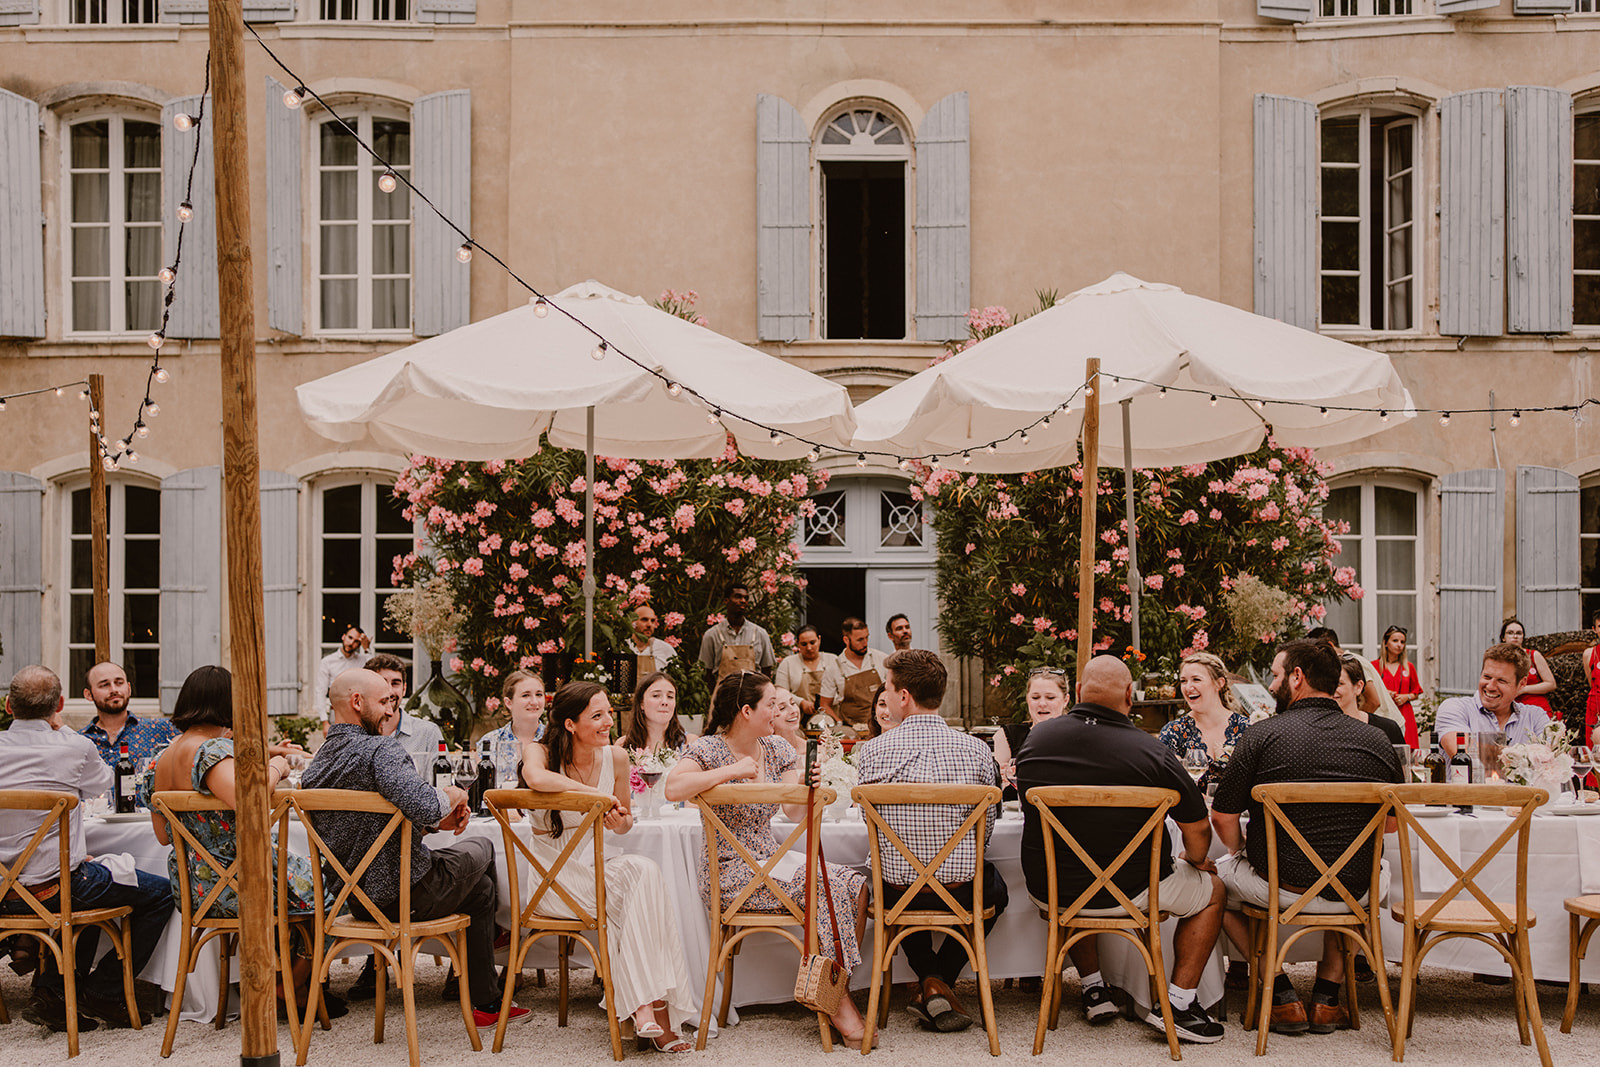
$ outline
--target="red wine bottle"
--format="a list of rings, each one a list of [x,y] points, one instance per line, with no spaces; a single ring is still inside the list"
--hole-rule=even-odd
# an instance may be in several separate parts
[[[432,783],[436,789],[455,786],[454,768],[448,755],[445,742],[441,740],[438,746],[438,752],[432,764]]]
[[[114,767],[115,779],[115,812],[120,813],[134,813],[136,809],[135,787],[136,770],[130,755],[128,742],[121,742],[119,757]]]
[[[1472,759],[1467,750],[1467,733],[1456,733],[1456,750],[1450,761],[1447,779],[1451,786],[1472,784]],[[1464,814],[1472,814],[1472,805],[1466,805],[1457,807]]]

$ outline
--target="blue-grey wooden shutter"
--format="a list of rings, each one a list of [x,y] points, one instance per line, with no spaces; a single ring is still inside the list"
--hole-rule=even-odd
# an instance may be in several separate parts
[[[1571,96],[1565,91],[1549,87],[1514,86],[1507,89],[1507,173],[1509,278],[1507,282],[1510,332],[1557,333],[1572,330],[1573,300],[1573,134]]]
[[[266,76],[266,175],[268,323],[271,328],[300,336],[303,330],[302,251],[302,112],[283,106],[283,96],[289,88]]]
[[[1469,11],[1499,7],[1500,0],[1435,0],[1435,13],[1443,15],[1448,15],[1464,13]]]
[[[1547,15],[1571,12],[1574,8],[1573,0],[1514,0],[1513,7],[1513,13],[1519,15]]]
[[[1577,477],[1556,468],[1517,466],[1517,612],[1524,624],[1528,636],[1582,628],[1580,542],[1580,485]]]
[[[921,123],[917,137],[917,340],[943,341],[966,336],[966,315],[970,307],[970,127],[968,94],[964,91],[948,95],[936,103]]]
[[[1441,695],[1467,694],[1475,691],[1483,650],[1496,641],[1503,603],[1504,475],[1497,468],[1455,472],[1440,479],[1440,493],[1439,674]]]
[[[763,93],[757,97],[757,241],[758,337],[763,340],[789,341],[809,338],[811,317],[810,248],[812,209],[810,193],[810,136],[798,111],[781,97]]]
[[[222,540],[222,479],[220,466],[185,469],[161,480],[160,694],[162,711],[170,716],[176,696],[188,674],[200,666],[219,663],[221,646]]]
[[[159,21],[168,23],[191,24],[205,24],[208,20],[208,0],[160,0],[160,8]],[[165,128],[170,129],[170,124]]]
[[[415,11],[415,19],[420,22],[451,24],[470,24],[475,22],[476,12],[476,0],[417,0]]]
[[[300,684],[298,662],[298,515],[299,481],[287,473],[263,470],[260,476],[265,647],[268,715],[292,715],[298,712]]]
[[[0,0],[0,26],[12,26],[30,24],[36,24],[40,21],[39,0]]]
[[[1504,332],[1505,235],[1505,121],[1503,95],[1501,90],[1481,89],[1448,95],[1440,103],[1441,147],[1441,231],[1440,332],[1447,335],[1498,336]]]
[[[42,613],[44,586],[42,543],[43,487],[42,482],[25,474],[0,470],[0,645],[0,684],[6,683],[19,667],[42,662]]]
[[[1257,0],[1257,12],[1260,17],[1296,22],[1308,22],[1313,16],[1314,0]]]
[[[1316,107],[1306,100],[1258,93],[1254,106],[1254,204],[1255,312],[1313,331],[1318,323],[1317,240],[1319,155]]]
[[[214,123],[211,98],[206,98],[204,120],[187,132],[174,129],[173,118],[179,111],[198,117],[201,107],[201,96],[191,96],[170,101],[162,111],[162,143],[164,199],[165,262],[170,265],[177,256],[178,211],[187,194],[195,216],[186,224],[167,335],[176,338],[216,338],[220,336],[220,317],[212,127]],[[199,151],[194,155],[198,137]]]
[[[243,7],[243,16],[245,22],[267,22],[292,21],[295,13],[294,0],[245,0]]]
[[[39,108],[33,100],[0,89],[0,337],[43,337],[45,329],[42,192]]]
[[[413,105],[411,139],[413,158],[412,180],[421,191],[464,232],[471,234],[471,159],[470,90],[453,90],[420,97]],[[441,334],[469,323],[470,266],[459,262],[455,254],[463,238],[432,211],[413,199],[413,331],[418,337]]]

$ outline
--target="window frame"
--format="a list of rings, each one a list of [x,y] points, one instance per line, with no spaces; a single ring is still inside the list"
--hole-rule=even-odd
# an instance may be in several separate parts
[[[398,24],[407,25],[416,23],[416,0],[348,0],[357,13],[349,18],[329,17],[324,13],[325,5],[339,2],[339,0],[313,0],[305,6],[306,21],[330,25],[365,23],[388,25]],[[386,4],[392,9],[403,4],[407,13],[403,18],[383,18],[375,15],[374,11]]]
[[[1399,476],[1356,472],[1329,484],[1330,493],[1350,489],[1358,490],[1358,509],[1363,533],[1336,535],[1343,545],[1355,538],[1360,552],[1356,578],[1364,592],[1362,599],[1349,602],[1359,614],[1359,641],[1337,626],[1343,648],[1368,660],[1376,659],[1383,629],[1391,623],[1379,617],[1378,596],[1410,595],[1414,602],[1414,624],[1408,636],[1408,650],[1415,656],[1425,644],[1423,631],[1428,619],[1423,594],[1428,584],[1425,547],[1427,539],[1426,487],[1414,480]],[[1379,541],[1407,541],[1413,541],[1413,590],[1380,589],[1377,583],[1378,571],[1377,548]],[[1399,490],[1413,495],[1415,511],[1415,533],[1410,535],[1377,534],[1375,492],[1379,488]],[[1342,552],[1333,559],[1334,567],[1351,566]]]
[[[844,543],[840,545],[810,545],[806,543],[808,521],[802,515],[795,539],[801,544],[805,566],[826,566],[846,563],[874,566],[933,563],[936,559],[936,536],[927,499],[919,501],[922,518],[922,545],[882,545],[881,512],[884,492],[910,494],[915,483],[878,474],[865,475],[836,475],[823,487],[808,495],[807,499],[838,492],[844,492],[844,520],[840,529]]]
[[[310,333],[316,337],[393,339],[414,337],[416,272],[415,240],[416,200],[402,184],[394,194],[380,194],[375,185],[383,170],[371,155],[357,147],[356,175],[356,326],[324,327],[322,285],[325,277],[347,278],[351,275],[325,276],[322,271],[322,231],[326,222],[347,224],[349,220],[324,220],[322,213],[322,127],[342,119],[355,126],[359,139],[373,145],[373,121],[405,122],[410,146],[410,162],[392,167],[396,172],[408,175],[415,169],[416,148],[411,111],[402,105],[365,101],[341,111],[337,117],[318,108],[306,123],[309,155],[308,180],[309,271]],[[405,326],[379,329],[372,326],[372,284],[379,279],[372,271],[374,230],[377,223],[396,224],[396,219],[375,220],[373,206],[375,195],[399,195],[403,189],[411,204],[406,219],[407,273],[382,275],[382,279],[406,279],[408,295]],[[325,169],[342,171],[350,168],[337,164]]]
[[[155,229],[163,245],[157,263],[165,263],[165,228],[166,180],[164,161],[166,132],[158,112],[102,107],[85,108],[62,116],[59,121],[61,242],[60,251],[63,321],[62,336],[69,339],[125,340],[142,339],[159,326],[162,287],[157,274],[130,277],[127,272],[126,251],[130,225],[126,215],[125,122],[132,121],[155,126],[158,139],[158,162],[154,168],[136,168],[135,173],[156,173],[159,183],[157,219],[134,224],[139,229]],[[78,222],[74,214],[73,173],[97,173],[103,168],[74,169],[72,155],[74,128],[98,121],[108,122],[107,187],[107,276],[83,276],[83,280],[104,281],[108,288],[108,330],[77,329],[74,325],[75,310],[74,235],[78,229],[101,227],[101,223]],[[156,321],[150,328],[115,328],[119,321],[125,327],[129,320],[126,287],[130,281],[150,282],[157,286]]]
[[[1600,158],[1580,160],[1577,150],[1578,141],[1577,128],[1579,118],[1591,118],[1600,119],[1600,97],[1592,97],[1574,102],[1573,115],[1573,200],[1570,206],[1573,229],[1574,250],[1572,274],[1574,287],[1572,328],[1574,332],[1587,334],[1600,332],[1600,317],[1594,322],[1583,322],[1578,315],[1579,301],[1576,293],[1578,279],[1583,277],[1600,278],[1600,269],[1578,267],[1576,251],[1576,233],[1578,224],[1582,222],[1600,223],[1600,214],[1580,214],[1577,209],[1579,167],[1592,167],[1596,172],[1600,172]],[[1596,0],[1596,10],[1582,14],[1600,14],[1600,0]]]
[[[1355,19],[1385,19],[1409,17],[1432,13],[1430,4],[1425,0],[1321,0],[1315,6],[1314,21],[1340,22]],[[1322,9],[1325,3],[1332,3],[1333,7],[1348,6],[1357,9],[1349,13],[1324,13]],[[1407,4],[1411,10],[1379,12],[1377,8],[1382,4],[1388,4],[1391,8],[1400,4]],[[1425,3],[1429,10],[1423,10]]]
[[[323,642],[322,629],[324,594],[348,595],[354,592],[359,598],[359,619],[362,630],[373,637],[371,652],[387,651],[406,659],[414,658],[417,646],[414,641],[380,642],[382,623],[381,593],[390,594],[400,591],[400,587],[390,586],[380,591],[376,585],[365,586],[363,576],[376,574],[379,536],[376,507],[378,492],[391,492],[396,476],[393,472],[344,472],[317,480],[311,486],[308,604],[311,626],[309,631],[313,647],[311,671],[314,680],[317,663],[337,647],[337,642]],[[325,492],[354,485],[361,486],[361,529],[358,534],[338,533],[331,539],[340,540],[360,539],[361,544],[357,569],[364,583],[359,587],[344,586],[326,587],[323,581],[324,541],[330,538],[325,528]],[[421,533],[414,522],[407,547],[409,551]],[[385,532],[380,536],[395,537],[399,535]]]
[[[106,17],[104,21],[76,21],[73,17],[75,8],[80,2],[87,6],[96,0],[60,0],[59,11],[59,25],[74,27],[107,28],[126,27],[150,27],[160,23],[160,0],[100,0],[105,9]],[[131,3],[147,8],[151,17],[147,20],[129,21],[125,18],[127,8]]]

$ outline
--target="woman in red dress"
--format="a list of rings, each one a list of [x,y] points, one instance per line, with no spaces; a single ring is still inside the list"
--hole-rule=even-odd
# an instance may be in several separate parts
[[[1406,741],[1414,749],[1420,745],[1413,704],[1423,694],[1415,667],[1409,661],[1407,647],[1408,632],[1401,626],[1391,626],[1384,632],[1380,655],[1372,663],[1403,715]]]
[[[1583,652],[1583,665],[1590,686],[1587,698],[1585,719],[1586,723],[1584,744],[1590,744],[1595,724],[1600,717],[1600,646],[1592,646]],[[1596,612],[1592,619],[1591,625],[1594,632],[1600,636],[1600,612]]]
[[[1510,617],[1503,623],[1499,641],[1523,647],[1529,654],[1531,663],[1530,670],[1516,698],[1516,702],[1540,708],[1549,716],[1554,716],[1547,695],[1555,690],[1556,684],[1553,674],[1545,657],[1538,650],[1525,647],[1525,626],[1515,617]]]

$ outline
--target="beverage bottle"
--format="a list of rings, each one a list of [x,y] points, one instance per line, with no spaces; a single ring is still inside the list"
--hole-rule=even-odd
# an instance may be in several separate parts
[[[1450,785],[1467,785],[1472,783],[1473,767],[1473,760],[1467,749],[1467,735],[1463,733],[1456,733],[1456,750],[1449,763],[1447,780]],[[1458,809],[1467,815],[1472,812],[1472,807],[1468,805]]]
[[[477,766],[476,794],[472,810],[487,817],[488,813],[486,793],[494,788],[496,783],[496,766],[489,740],[485,739],[480,742],[480,754]]]
[[[135,790],[135,767],[130,755],[128,743],[124,742],[120,744],[119,757],[114,767],[115,781],[115,812],[120,813],[132,813],[136,811]]]
[[[1423,768],[1424,774],[1423,781],[1438,784],[1446,784],[1448,764],[1439,741],[1435,739],[1431,744],[1428,752],[1423,759]]]
[[[433,763],[431,775],[434,788],[453,787],[455,783],[453,766],[449,757],[445,742],[441,740],[438,746],[438,751]]]

